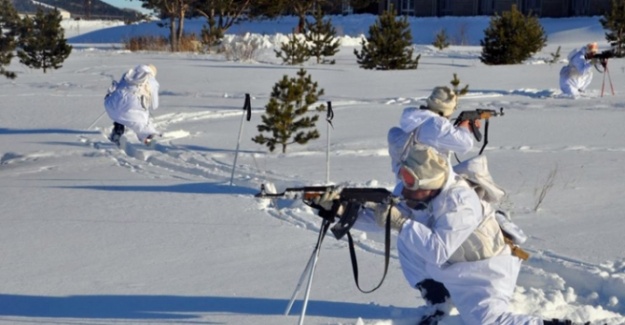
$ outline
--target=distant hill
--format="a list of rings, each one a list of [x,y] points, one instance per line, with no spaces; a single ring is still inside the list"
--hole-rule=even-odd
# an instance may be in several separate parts
[[[90,0],[91,4],[89,8],[85,8],[85,0],[37,0],[34,2],[33,0],[12,0],[14,6],[19,13],[35,13],[39,7],[36,2],[40,2],[57,8],[65,10],[71,13],[72,18],[87,19],[121,20],[130,21],[139,20],[143,15],[139,12],[131,9],[121,9],[110,5],[99,0]]]

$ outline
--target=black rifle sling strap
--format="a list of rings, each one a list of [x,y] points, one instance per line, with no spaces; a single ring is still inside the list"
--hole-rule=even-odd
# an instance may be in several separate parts
[[[485,148],[488,143],[488,135],[489,125],[489,121],[488,117],[485,121],[485,127],[484,131],[483,144],[480,150],[478,155],[481,155],[483,152]]]
[[[331,223],[327,220],[324,220],[323,224],[322,222],[322,227],[320,230],[318,241],[316,249],[318,249],[320,248],[323,241]]]
[[[384,272],[380,281],[377,286],[370,290],[366,291],[360,288],[358,277],[358,268],[356,254],[354,247],[354,243],[350,232],[348,230],[347,234],[348,238],[350,255],[352,264],[352,268],[355,282],[357,287],[361,292],[366,293],[370,293],[378,289],[382,284],[386,276],[388,269],[390,257],[391,226],[390,220],[392,205],[391,206],[386,217],[385,234],[385,247],[384,251],[385,257]]]

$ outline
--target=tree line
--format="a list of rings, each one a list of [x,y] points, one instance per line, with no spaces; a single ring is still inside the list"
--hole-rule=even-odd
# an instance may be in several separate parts
[[[170,44],[174,52],[182,35],[184,19],[189,16],[200,15],[207,18],[207,26],[203,31],[203,37],[210,42],[217,42],[229,27],[241,19],[261,14],[275,16],[287,13],[295,13],[301,18],[291,36],[275,53],[285,64],[299,65],[316,56],[317,63],[334,63],[329,58],[338,52],[339,42],[335,39],[336,31],[329,20],[323,20],[323,5],[329,5],[331,1],[266,0],[141,0],[145,8],[159,11],[162,17],[169,17]],[[316,104],[324,92],[303,68],[294,79],[286,75],[275,84],[261,124],[257,126],[259,134],[251,140],[266,146],[273,152],[278,146],[285,153],[289,144],[304,144],[320,136],[315,125],[319,118],[319,113],[328,109],[322,104]],[[35,17],[20,19],[8,0],[0,0],[0,73],[8,78],[15,78],[15,73],[5,70],[16,51],[21,63],[33,68],[57,69],[71,51],[71,46],[66,44],[60,24],[60,15],[56,11],[48,13],[38,12]],[[547,44],[547,37],[537,17],[523,14],[513,6],[511,10],[493,16],[480,43],[482,47],[481,61],[487,65],[519,64],[539,51]],[[381,70],[417,69],[420,55],[414,57],[411,31],[407,17],[397,17],[394,10],[390,9],[382,14],[370,28],[368,37],[361,41],[362,49],[353,51],[359,65],[362,69]],[[617,57],[625,56],[623,45],[625,41],[625,0],[612,0],[612,8],[599,20],[606,31],[606,37]],[[449,45],[445,31],[441,31],[432,44],[442,50]],[[451,84],[456,86],[460,83],[455,74]],[[306,21],[306,15],[313,13],[314,21]]]
[[[310,1],[292,0],[135,0],[142,3],[143,8],[154,11],[164,21],[163,26],[169,28],[171,51],[178,51],[184,32],[184,22],[185,18],[204,17],[207,22],[206,27],[202,34],[202,39],[208,42],[218,40],[234,24],[243,19],[265,18],[270,19],[283,15],[296,15],[299,19],[296,29],[297,32],[303,31],[305,27],[306,15],[319,10],[327,12],[334,10],[338,6],[346,4],[354,8],[362,8],[377,2],[377,0],[349,0],[343,3],[330,0],[314,0]]]
[[[286,75],[275,86],[262,119],[263,123],[256,127],[260,134],[252,139],[256,143],[266,145],[272,152],[280,145],[284,154],[289,144],[303,144],[320,137],[315,125],[319,118],[319,113],[328,109],[324,104],[318,104],[312,112],[312,106],[324,92],[306,73],[305,69],[300,69],[296,78],[289,79]],[[482,51],[480,59],[484,64],[491,65],[517,64],[523,62],[542,49],[547,44],[547,36],[537,16],[525,15],[514,6],[510,10],[492,17],[481,41]],[[370,28],[368,37],[361,42],[362,47],[361,51],[353,50],[359,65],[362,69],[384,70],[417,69],[420,55],[414,57],[409,23],[406,17],[397,17],[391,8],[380,16]],[[625,0],[612,0],[612,8],[599,20],[606,31],[606,39],[617,57],[624,57],[623,45],[625,41]],[[294,36],[281,48],[289,56],[281,56],[286,64],[302,64],[302,60],[289,60],[303,57],[295,54],[299,51],[304,54],[311,52],[303,46],[296,46],[302,41]],[[449,45],[444,29],[436,37],[433,45],[442,50]],[[468,91],[468,85],[458,90],[460,81],[455,73],[451,83],[458,94],[463,95]],[[324,27],[325,34],[332,34],[331,23]]]

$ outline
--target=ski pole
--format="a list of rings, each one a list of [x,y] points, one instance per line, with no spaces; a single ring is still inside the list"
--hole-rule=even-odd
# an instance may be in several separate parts
[[[611,91],[613,96],[615,95],[613,86],[610,74],[609,73],[607,62],[607,60],[604,68],[603,79],[601,89],[601,97],[603,97],[605,86],[605,80],[607,74],[610,83]]]
[[[107,111],[103,111],[91,124],[87,129],[88,130],[92,128],[102,117],[106,112]]]
[[[239,149],[240,144],[243,131],[243,127],[244,123],[243,123],[247,116],[247,121],[249,121],[251,117],[251,112],[250,95],[246,92],[244,105],[243,107],[244,113],[242,116],[239,133],[235,154],[232,170],[230,181],[230,186],[234,185],[233,184],[233,179],[236,167],[236,165]]]
[[[605,84],[605,71],[603,76],[601,88],[601,93],[600,97],[603,97]]]
[[[612,94],[614,96],[615,94],[613,84],[611,78],[611,74],[610,76],[609,71],[607,66],[606,64],[606,68],[605,70],[609,80]]]
[[[111,89],[114,89],[117,85],[117,84],[114,77],[111,75],[106,75],[110,77],[112,81],[112,85],[111,88],[109,88],[109,93],[104,97],[106,98],[112,91]],[[99,121],[106,112],[107,111],[104,111],[97,117],[87,129],[89,130],[90,129]]]
[[[333,128],[332,121],[334,114],[332,108],[331,101],[326,102],[328,106],[327,108],[327,112],[326,121],[328,122],[327,131],[327,135],[326,156],[326,183],[327,185],[330,181],[330,159],[329,154],[330,148],[331,128]]]

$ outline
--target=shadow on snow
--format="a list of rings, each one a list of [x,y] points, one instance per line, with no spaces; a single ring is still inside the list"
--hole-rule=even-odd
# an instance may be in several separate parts
[[[283,315],[289,301],[285,299],[254,298],[250,297],[230,297],[208,296],[202,297],[127,295],[84,295],[61,297],[0,294],[0,316],[45,317],[74,318],[119,319],[187,319],[208,316],[202,314],[219,313],[226,313],[256,315]],[[363,317],[368,318],[390,317],[391,309],[395,312],[399,309],[406,313],[414,312],[415,308],[401,308],[358,303],[310,300],[308,306],[306,315],[313,316],[351,318]],[[302,304],[302,300],[297,300],[294,304],[290,315],[300,315]]]
[[[77,186],[63,186],[58,188],[75,189],[86,189],[106,191],[133,192],[166,192],[179,193],[202,194],[228,194],[251,195],[258,193],[258,190],[239,186],[231,186],[223,184],[209,183],[185,183],[183,184],[160,186],[136,185],[128,186],[110,185]]]
[[[9,135],[10,134],[95,134],[100,133],[97,131],[78,130],[66,129],[45,128],[41,129],[18,129],[0,128],[0,134],[5,134]]]

